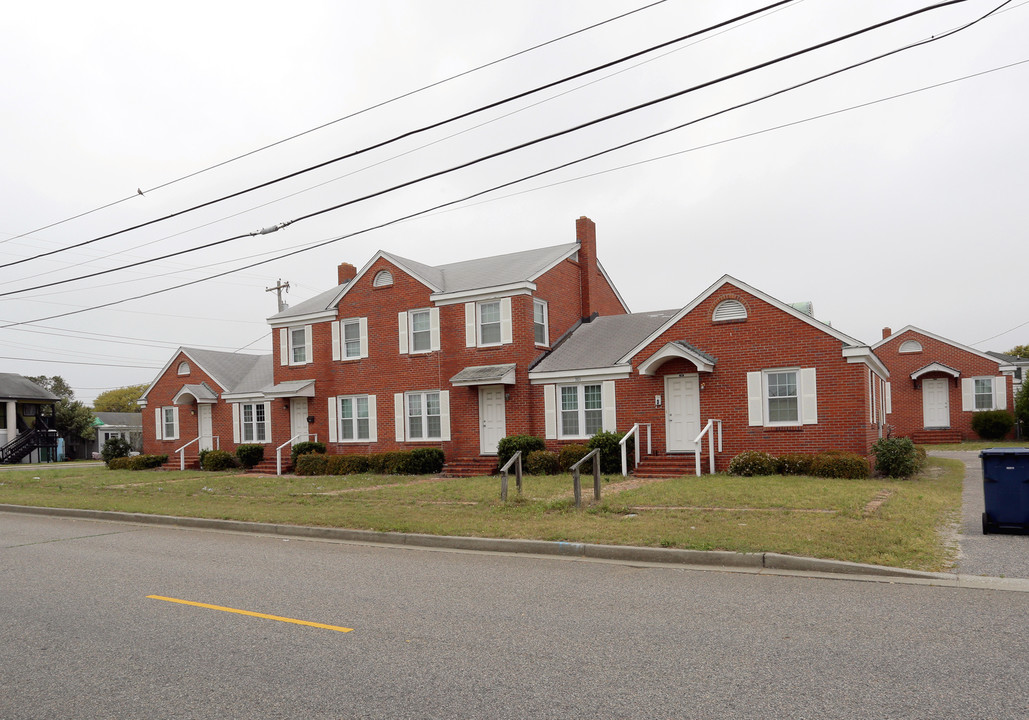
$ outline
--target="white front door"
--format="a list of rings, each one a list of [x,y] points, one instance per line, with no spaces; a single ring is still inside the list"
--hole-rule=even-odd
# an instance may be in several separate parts
[[[499,441],[506,436],[505,393],[505,387],[501,386],[485,386],[479,388],[480,447],[481,454],[488,455],[497,455]]]
[[[199,450],[213,450],[213,442],[212,409],[210,404],[197,404],[198,430],[198,435],[200,436],[199,445]]]
[[[293,443],[303,442],[307,441],[308,425],[307,421],[308,411],[308,402],[306,397],[296,397],[290,399],[291,413],[291,437],[294,438]]]
[[[666,452],[671,453],[691,452],[695,450],[694,440],[701,431],[699,399],[699,376],[695,374],[665,377],[666,428]]]
[[[949,388],[947,379],[923,379],[922,384],[924,423],[924,428],[950,428],[949,402]]]

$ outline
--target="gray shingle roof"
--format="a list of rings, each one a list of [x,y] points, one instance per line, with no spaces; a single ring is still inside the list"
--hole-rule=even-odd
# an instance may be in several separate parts
[[[19,400],[31,400],[54,401],[59,400],[57,396],[19,374],[11,373],[0,373],[0,398]]]
[[[251,391],[256,391],[272,382],[272,355],[253,355],[241,353],[206,350],[191,348],[181,348],[222,386],[225,392],[234,393]]]
[[[466,367],[450,379],[451,384],[489,384],[502,382],[505,377],[515,369],[516,363]]]
[[[93,414],[106,426],[137,427],[142,427],[142,413],[138,412],[133,413],[119,412],[97,412]]]
[[[591,322],[580,326],[564,342],[532,369],[532,372],[554,372],[611,367],[626,353],[675,315],[679,310],[666,310],[651,312],[597,317]]]
[[[333,307],[335,298],[342,292],[348,283],[343,283],[329,290],[323,292],[309,299],[288,308],[268,318],[269,321],[291,317],[326,311]]]

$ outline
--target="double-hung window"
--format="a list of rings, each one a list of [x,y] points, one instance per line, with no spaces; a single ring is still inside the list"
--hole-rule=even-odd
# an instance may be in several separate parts
[[[818,423],[818,411],[816,385],[816,368],[778,368],[747,372],[748,421],[750,426],[798,426]]]
[[[767,404],[767,424],[772,425],[800,424],[798,381],[798,370],[783,370],[766,372],[765,377]]]
[[[263,443],[268,441],[266,406],[264,403],[243,403],[240,409],[241,437],[243,442]]]
[[[410,340],[411,352],[428,352],[431,348],[431,328],[430,321],[431,317],[430,310],[423,310],[413,311],[409,313],[410,332]]]
[[[534,299],[533,304],[533,318],[534,340],[535,344],[545,346],[549,345],[548,329],[548,307],[546,301]]]
[[[961,379],[962,403],[962,410],[968,412],[988,410],[1007,410],[1007,377],[1003,375],[992,377],[983,377],[965,378]]]
[[[497,301],[478,303],[478,314],[479,342],[480,346],[498,345],[502,343],[501,325],[501,302]]]
[[[993,378],[974,378],[974,402],[975,410],[992,410],[994,394],[993,385]]]
[[[307,363],[306,348],[306,331],[304,327],[298,328],[291,328],[289,332],[290,352],[290,364],[303,364]]]
[[[162,408],[163,414],[163,437],[166,439],[174,439],[178,438],[178,417],[177,408],[173,407]]]
[[[407,413],[407,439],[412,440],[420,440],[441,439],[442,433],[440,393],[436,392],[424,392],[408,393],[406,397]]]
[[[369,404],[368,396],[362,396],[339,397],[340,408],[339,440],[344,441],[370,440]]]
[[[560,386],[560,425],[562,437],[586,437],[591,436],[603,428],[603,414],[602,391],[600,383],[583,385]]]
[[[358,358],[362,356],[361,329],[361,325],[359,320],[352,320],[342,322],[342,343],[343,358],[348,359]]]

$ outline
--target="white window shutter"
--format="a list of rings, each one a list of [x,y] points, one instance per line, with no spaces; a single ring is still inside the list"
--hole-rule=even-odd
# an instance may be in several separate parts
[[[962,407],[962,411],[974,411],[975,409],[974,387],[975,383],[973,378],[963,378],[961,381]]]
[[[173,425],[173,431],[174,435],[169,439],[179,439],[180,434],[179,429],[179,424],[178,407],[172,407]]]
[[[163,439],[163,409],[159,407],[155,409],[155,436],[157,440]]]
[[[817,424],[818,420],[816,379],[816,368],[805,368],[800,370],[801,400],[801,416],[803,424]]]
[[[439,392],[440,398],[441,441],[451,441],[451,431],[449,399],[450,392],[445,390]]]
[[[545,435],[545,439],[557,439],[557,434],[556,392],[556,386],[553,384],[543,385],[544,405]]]
[[[438,307],[430,308],[430,351],[439,351],[441,346],[440,341],[440,316]]]
[[[337,428],[339,403],[337,398],[333,396],[328,398],[328,439],[331,444],[337,442],[338,437]]]
[[[305,363],[313,363],[314,360],[313,355],[313,325],[306,325],[304,329],[305,331]]]
[[[477,343],[476,320],[476,302],[465,303],[465,320],[466,342],[466,347],[475,347]]]
[[[266,442],[272,442],[272,424],[271,405],[271,401],[266,401],[264,404],[264,412],[266,428]]]
[[[280,365],[284,366],[289,364],[288,330],[287,328],[280,328]]]
[[[376,399],[376,395],[369,395],[367,399],[368,403],[369,427],[369,442],[373,443],[377,442],[377,420]]]
[[[404,393],[394,393],[394,399],[395,421],[395,438],[397,442],[402,442],[405,438]]]
[[[366,358],[369,356],[368,331],[368,321],[367,317],[361,317],[359,321],[360,351],[360,358]]]
[[[892,414],[892,398],[891,383],[886,381],[885,386],[885,412],[888,414]]]
[[[877,376],[869,370],[869,375],[870,383],[869,387],[870,395],[870,423],[875,424],[877,419],[876,410],[876,384]]]
[[[748,422],[750,426],[758,426],[763,425],[763,411],[762,372],[747,372],[748,414]]]
[[[1006,409],[1006,376],[996,376],[993,381],[994,409],[1002,410]]]
[[[398,312],[398,319],[399,349],[400,354],[408,354],[408,316],[407,312]]]
[[[501,344],[512,344],[512,302],[511,297],[505,297],[500,300],[501,319],[500,323],[501,329]]]
[[[612,432],[616,432],[615,382],[612,380],[602,381],[602,427],[604,431]]]
[[[233,442],[235,444],[239,444],[241,440],[240,403],[231,403],[232,411],[232,420]]]
[[[331,326],[332,361],[339,361],[341,358],[341,341],[340,322],[336,321],[332,321]]]

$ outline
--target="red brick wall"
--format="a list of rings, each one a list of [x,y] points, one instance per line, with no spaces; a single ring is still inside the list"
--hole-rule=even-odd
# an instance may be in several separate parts
[[[923,400],[921,379],[916,383],[911,380],[912,373],[934,362],[943,364],[960,372],[960,377],[955,380],[945,373],[932,373],[925,375],[925,379],[944,378],[948,380],[950,421],[950,428],[961,432],[963,439],[974,439],[978,437],[971,428],[973,412],[962,410],[961,378],[1001,376],[998,363],[913,330],[907,330],[892,336],[874,351],[891,372],[892,413],[886,419],[892,427],[894,436],[909,437],[914,433],[924,430]],[[922,346],[922,351],[917,353],[899,353],[899,348],[906,340],[917,340]],[[1007,377],[1005,383],[1007,391],[1006,409],[1013,408],[1013,394],[1012,377]]]

